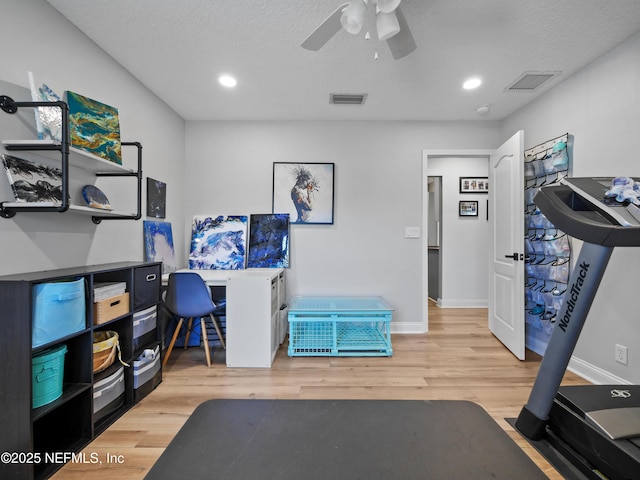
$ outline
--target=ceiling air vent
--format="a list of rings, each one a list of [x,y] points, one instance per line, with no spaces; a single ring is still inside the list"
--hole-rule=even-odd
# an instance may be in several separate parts
[[[515,92],[530,92],[535,90],[556,76],[560,74],[560,72],[526,72],[516,80],[511,85],[506,88],[506,91]]]
[[[360,105],[364,104],[367,94],[330,94],[330,103],[338,105]]]

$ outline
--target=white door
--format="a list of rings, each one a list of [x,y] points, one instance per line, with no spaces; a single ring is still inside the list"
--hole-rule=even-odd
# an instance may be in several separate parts
[[[520,361],[525,359],[524,277],[525,272],[524,251],[524,198],[523,157],[524,131],[519,131],[490,156],[489,189],[489,212],[491,256],[489,270],[489,329]]]

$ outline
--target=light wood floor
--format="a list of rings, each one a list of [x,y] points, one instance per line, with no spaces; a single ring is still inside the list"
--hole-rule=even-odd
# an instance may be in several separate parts
[[[68,464],[55,475],[53,479],[142,479],[198,404],[213,398],[306,399],[449,399],[473,401],[482,406],[495,420],[534,460],[551,479],[562,479],[560,475],[520,437],[504,419],[516,417],[527,399],[539,365],[539,357],[533,353],[525,362],[518,361],[487,329],[487,309],[440,309],[431,305],[429,319],[430,333],[421,335],[392,335],[393,357],[326,358],[287,357],[286,344],[281,347],[271,369],[233,369],[225,366],[224,350],[215,350],[213,367],[207,368],[202,348],[175,349],[164,372],[163,381],[157,389],[123,416],[84,450],[87,455],[96,453],[103,465]],[[568,372],[564,384],[583,384],[588,382]],[[108,454],[115,463],[106,463]]]

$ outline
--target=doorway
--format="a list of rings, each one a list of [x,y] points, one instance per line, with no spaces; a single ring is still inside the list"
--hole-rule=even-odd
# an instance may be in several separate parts
[[[427,236],[428,262],[428,284],[427,291],[429,299],[437,303],[441,297],[441,259],[440,254],[442,219],[442,176],[428,176],[428,193]]]
[[[424,331],[428,331],[429,296],[437,295],[440,300],[439,307],[467,307],[486,306],[486,298],[482,299],[482,304],[470,297],[456,297],[459,292],[467,290],[466,284],[486,286],[486,267],[485,263],[482,271],[475,271],[476,278],[470,275],[469,266],[476,260],[464,258],[471,253],[456,246],[460,239],[474,237],[458,231],[459,227],[468,227],[480,222],[486,222],[486,195],[478,199],[479,215],[473,219],[459,217],[458,205],[465,195],[459,193],[458,178],[466,176],[486,176],[488,172],[488,159],[493,150],[423,150],[423,223],[424,228],[423,239],[423,282],[422,297]],[[429,177],[441,177],[438,214],[439,226],[432,226],[431,222],[435,221],[431,203],[435,202],[435,194],[429,192]],[[448,172],[445,176],[438,170],[444,165],[449,168],[456,163],[455,159],[462,160],[464,167],[456,168],[454,173]],[[437,274],[438,285],[430,289],[430,268],[432,274]],[[429,247],[437,239],[438,243],[437,255],[430,253]],[[436,268],[429,261],[437,261]],[[453,222],[450,226],[447,219]]]

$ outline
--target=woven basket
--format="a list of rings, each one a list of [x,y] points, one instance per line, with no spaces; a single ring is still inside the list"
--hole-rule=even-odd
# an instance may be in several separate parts
[[[118,333],[114,331],[101,331],[93,333],[93,374],[104,370],[114,363],[116,352],[120,355],[119,337]]]

